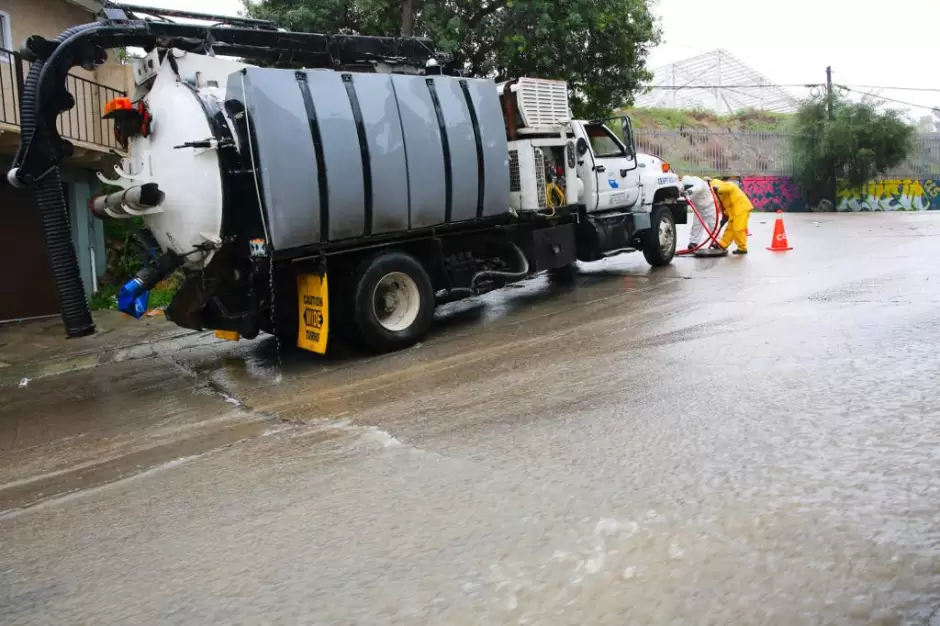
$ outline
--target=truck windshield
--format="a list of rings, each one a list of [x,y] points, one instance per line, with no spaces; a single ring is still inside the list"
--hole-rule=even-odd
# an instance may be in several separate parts
[[[625,157],[626,154],[622,146],[616,139],[612,132],[606,126],[599,124],[585,124],[585,130],[595,157],[600,158]]]

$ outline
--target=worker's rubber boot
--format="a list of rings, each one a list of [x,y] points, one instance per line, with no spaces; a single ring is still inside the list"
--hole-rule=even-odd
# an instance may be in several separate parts
[[[737,255],[747,255],[749,251],[737,249],[732,252],[732,254]]]

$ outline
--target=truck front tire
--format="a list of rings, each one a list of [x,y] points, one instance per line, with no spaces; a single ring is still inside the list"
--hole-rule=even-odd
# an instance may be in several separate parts
[[[677,238],[676,227],[672,214],[668,207],[654,206],[650,218],[651,224],[643,243],[643,254],[648,263],[654,267],[662,267],[670,264],[675,255]]]
[[[411,255],[401,251],[386,251],[378,254],[363,262],[357,270],[353,298],[353,319],[356,333],[363,346],[373,352],[383,353],[410,347],[425,337],[432,323],[435,305],[434,293],[430,278],[419,261]]]

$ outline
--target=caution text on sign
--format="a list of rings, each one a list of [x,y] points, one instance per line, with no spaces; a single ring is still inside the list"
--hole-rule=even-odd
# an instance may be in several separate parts
[[[329,329],[328,285],[327,277],[325,273],[302,274],[297,276],[298,308],[298,329],[297,346],[303,349],[322,354],[326,352]]]

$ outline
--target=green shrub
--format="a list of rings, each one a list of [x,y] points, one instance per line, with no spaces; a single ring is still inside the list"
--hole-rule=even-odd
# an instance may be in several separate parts
[[[810,99],[801,106],[793,120],[791,140],[792,178],[803,190],[812,205],[826,198],[835,201],[836,179],[845,180],[850,186],[857,187],[902,164],[912,150],[915,128],[903,120],[897,110],[880,111],[872,101],[853,102],[841,97],[832,95],[833,120],[828,119],[828,99],[824,96]]]

